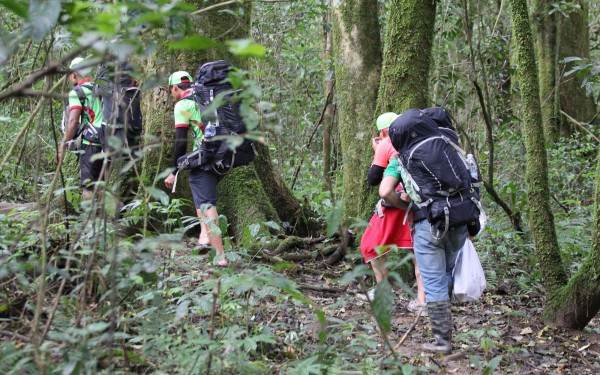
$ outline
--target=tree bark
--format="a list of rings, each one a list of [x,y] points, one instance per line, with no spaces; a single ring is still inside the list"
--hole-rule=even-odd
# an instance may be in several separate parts
[[[547,160],[542,123],[542,116],[532,34],[530,26],[526,0],[511,0],[513,31],[515,37],[517,76],[521,95],[522,109],[521,119],[526,149],[526,180],[528,189],[527,193],[529,204],[528,217],[537,256],[544,280],[544,285],[548,293],[552,293],[566,283],[566,274],[562,264],[554,224],[554,220],[549,203],[549,194],[547,168]]]
[[[347,0],[334,3],[332,11],[333,15],[333,41],[335,61],[337,111],[343,163],[342,169],[344,190],[342,198],[347,219],[360,217],[364,218],[372,207],[375,195],[367,185],[365,175],[372,158],[371,137],[374,133],[374,113],[376,105],[376,95],[379,85],[381,63],[380,32],[378,18],[378,0]]]
[[[569,280],[568,284],[561,288],[552,294],[545,309],[545,316],[548,320],[561,327],[577,329],[583,329],[600,310],[600,152],[597,158],[595,202],[595,221],[592,246],[589,254],[581,267],[575,275]]]
[[[429,74],[431,62],[433,35],[436,11],[436,2],[432,0],[391,0],[387,17],[384,43],[383,62],[377,105],[377,114],[390,111],[398,113],[410,108],[423,108],[429,106]]]
[[[544,128],[546,140],[552,142],[556,141],[560,135],[567,136],[572,133],[572,128],[559,113],[562,110],[581,121],[588,121],[592,119],[596,111],[596,106],[591,98],[586,95],[579,79],[572,77],[563,77],[565,68],[560,62],[566,57],[575,56],[585,58],[590,58],[589,34],[587,21],[588,13],[588,8],[585,0],[569,0],[570,5],[578,5],[580,9],[573,8],[566,16],[559,11],[552,11],[556,1],[550,0],[533,0],[532,5],[533,11],[532,18],[536,36],[536,49],[539,68],[539,77],[540,95]]]
[[[579,4],[580,9],[576,9],[568,15],[568,18],[562,17],[560,33],[560,50],[559,57],[561,60],[565,58],[574,56],[586,59],[590,58],[590,51],[589,28],[588,24],[589,8],[586,0],[573,0],[574,3]],[[559,89],[560,103],[560,109],[572,117],[583,122],[591,122],[597,111],[597,107],[592,97],[586,95],[585,89],[581,88],[582,80],[574,76],[564,77],[564,73],[569,70],[569,66],[560,65],[560,85]],[[561,136],[568,136],[577,128],[573,128],[571,123],[563,116],[561,116],[560,127],[560,132]]]
[[[218,187],[218,211],[228,217],[230,235],[243,243],[251,241],[248,229],[248,224],[280,219],[265,191],[253,164],[237,168],[224,177]],[[159,146],[146,155],[143,168],[147,183],[163,170],[171,165],[174,139],[174,132],[172,112],[174,104],[164,89],[156,88],[150,95],[146,95],[144,106],[146,115],[145,124],[147,141],[155,137]],[[218,8],[222,10],[226,8],[229,12],[220,12],[215,16],[215,10],[203,13],[191,20],[199,34],[214,38],[223,44],[225,40],[248,37],[249,33],[251,8],[250,4],[233,3],[229,6]],[[239,64],[223,47],[200,52],[184,52],[172,53],[164,44],[157,48],[157,54],[149,59],[148,70],[159,74],[165,80],[173,70],[185,70],[194,75],[198,66],[203,62],[220,59],[226,59]],[[179,196],[190,199],[191,197],[186,175],[178,181]],[[199,8],[218,3],[219,1],[204,2],[199,0],[191,2]],[[269,157],[257,158],[268,165],[261,166],[263,172],[271,166]],[[156,183],[162,188],[162,180]]]

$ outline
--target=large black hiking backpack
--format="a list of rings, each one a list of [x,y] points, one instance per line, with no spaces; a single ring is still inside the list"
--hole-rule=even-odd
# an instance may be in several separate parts
[[[478,190],[476,186],[478,177],[464,152],[446,130],[448,126],[440,126],[431,116],[430,111],[411,109],[401,114],[390,126],[389,135],[394,147],[398,152],[400,174],[407,192],[411,197],[412,203],[427,212],[427,218],[432,225],[434,238],[442,239],[450,228],[464,224],[473,225],[478,221],[481,209]]]
[[[96,79],[99,93],[102,99],[103,117],[104,126],[102,128],[103,132],[102,136],[104,146],[107,147],[107,141],[110,136],[116,136],[121,140],[122,144],[130,148],[139,146],[143,128],[143,121],[141,109],[141,92],[135,79],[131,76],[132,70],[131,66],[126,63],[121,63],[115,67],[103,65],[99,67]]]
[[[213,171],[218,174],[223,174],[238,166],[247,165],[255,159],[255,151],[253,142],[243,136],[248,132],[246,126],[240,114],[239,90],[234,90],[228,79],[228,75],[233,69],[231,65],[225,61],[219,60],[202,64],[197,72],[193,86],[193,93],[194,99],[200,107],[202,120],[205,126],[203,142],[201,147],[203,152],[202,157],[204,167]]]

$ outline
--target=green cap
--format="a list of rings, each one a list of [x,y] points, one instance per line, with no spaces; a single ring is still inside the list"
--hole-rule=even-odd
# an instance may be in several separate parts
[[[83,76],[88,76],[91,72],[91,67],[89,66],[85,66],[86,62],[84,58],[82,57],[75,57],[71,62],[69,66],[69,69]]]
[[[184,71],[178,71],[173,73],[172,73],[169,78],[168,83],[169,86],[179,84],[183,82],[193,82],[192,78],[190,74]]]
[[[376,123],[377,129],[380,131],[389,127],[392,123],[398,116],[396,113],[391,112],[387,112],[382,114],[377,118]]]

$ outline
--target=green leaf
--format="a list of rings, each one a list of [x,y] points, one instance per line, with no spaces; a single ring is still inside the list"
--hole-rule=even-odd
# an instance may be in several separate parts
[[[202,36],[198,35],[194,35],[182,39],[177,41],[169,42],[169,49],[182,50],[192,50],[197,51],[204,50],[215,47],[218,43],[212,39]]]
[[[151,195],[153,197],[158,200],[166,207],[169,203],[170,198],[169,197],[167,193],[162,190],[152,187],[148,187],[148,191]]]
[[[341,224],[342,220],[343,212],[343,206],[339,200],[332,209],[327,215],[327,236],[329,237],[333,235],[338,229]]]
[[[96,322],[86,326],[86,331],[87,331],[91,333],[97,333],[101,332],[105,330],[109,327],[110,324],[106,322]]]
[[[22,18],[26,18],[28,15],[27,3],[25,1],[21,0],[17,1],[18,0],[0,0],[0,6],[4,6],[3,7],[8,9],[17,15]]]
[[[33,38],[37,40],[41,40],[56,24],[61,11],[61,0],[31,0],[29,6],[29,23],[27,27],[30,31]]]
[[[375,293],[374,299],[372,303],[372,307],[373,313],[382,331],[385,333],[389,332],[391,328],[391,317],[393,302],[393,292],[391,286],[386,279],[378,284]]]
[[[227,44],[231,53],[238,56],[245,57],[257,57],[259,58],[264,57],[266,51],[265,47],[259,44],[253,42],[249,39],[240,39],[236,40],[228,41]]]

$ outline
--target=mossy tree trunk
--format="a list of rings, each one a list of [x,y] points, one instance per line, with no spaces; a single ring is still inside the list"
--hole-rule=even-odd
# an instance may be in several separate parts
[[[590,252],[578,272],[571,278],[567,284],[553,293],[550,297],[549,302],[545,309],[546,318],[557,325],[567,328],[583,329],[589,322],[600,310],[600,153],[597,157],[595,203],[595,220],[592,246]]]
[[[377,105],[377,113],[389,111],[398,113],[410,108],[423,108],[429,105],[429,74],[431,62],[433,37],[436,11],[436,2],[432,0],[392,0],[389,6],[389,11],[387,17],[384,43],[383,62]]]
[[[547,157],[544,140],[538,81],[533,42],[526,0],[511,0],[513,31],[515,39],[517,80],[520,88],[522,108],[521,113],[522,130],[525,138],[526,156],[526,171],[527,193],[529,205],[528,215],[537,257],[540,265],[544,280],[544,285],[549,293],[563,286],[566,281],[566,274],[562,264],[554,224],[554,220],[549,203],[549,194],[547,168]]]
[[[600,156],[597,161],[596,179],[594,236],[591,250],[579,271],[568,281],[560,256],[552,215],[549,204],[547,169],[547,158],[545,150],[542,127],[542,117],[532,38],[527,10],[526,0],[511,0],[513,28],[517,46],[517,76],[519,83],[523,108],[522,118],[526,149],[526,178],[528,186],[529,218],[537,255],[548,297],[548,301],[545,307],[545,318],[562,327],[581,329],[587,325],[600,309]]]
[[[568,14],[568,18],[562,17],[560,32],[560,49],[559,58],[561,61],[565,58],[574,56],[584,58],[590,58],[590,50],[589,27],[588,23],[589,7],[586,0],[573,0],[572,2],[579,6],[579,9],[575,8],[572,12]],[[572,117],[581,121],[588,122],[593,119],[597,111],[597,107],[592,98],[586,94],[585,89],[581,88],[582,80],[574,76],[565,77],[564,73],[570,71],[570,65],[561,64],[560,69],[560,76],[559,99],[560,109]],[[560,117],[560,135],[565,136],[570,135],[574,129],[571,124],[562,114]]]
[[[560,135],[566,136],[571,134],[571,128],[569,124],[560,113],[561,110],[582,121],[590,121],[595,113],[596,107],[592,99],[587,96],[579,79],[572,77],[564,77],[565,67],[561,62],[564,58],[573,56],[588,58],[590,51],[587,19],[588,9],[585,0],[569,0],[566,9],[566,16],[554,8],[556,1],[552,0],[533,0],[532,5],[532,18],[536,36],[536,49],[539,68],[539,80],[541,104],[545,136],[547,141],[556,141]]]
[[[332,8],[333,40],[336,82],[336,95],[338,122],[343,163],[342,169],[344,190],[342,196],[346,218],[364,218],[372,207],[374,194],[366,183],[366,175],[373,153],[370,139],[375,134],[374,119],[377,93],[379,85],[381,62],[380,32],[378,18],[378,0],[347,0],[334,3]]]
[[[278,215],[265,191],[253,164],[248,166],[236,168],[219,183],[218,192],[218,210],[228,218],[230,234],[243,242],[249,241],[248,228],[249,224],[279,219]],[[174,138],[173,117],[172,113],[174,104],[165,91],[157,88],[150,95],[146,95],[144,104],[146,140],[156,137],[160,145],[145,156],[144,175],[151,179],[158,173],[171,165]],[[215,14],[216,10],[203,13],[191,20],[198,34],[217,39],[222,45],[225,40],[249,37],[251,7],[249,3],[240,4],[236,3],[228,6],[219,8],[219,12]],[[157,48],[157,55],[150,58],[148,69],[158,74],[165,79],[172,71],[185,70],[194,75],[198,66],[203,62],[220,59],[226,59],[238,63],[226,50],[224,46],[206,51],[198,52],[172,53],[163,45]],[[178,188],[181,196],[191,199],[187,179],[179,177]],[[207,7],[220,1],[198,1],[190,2],[199,8]],[[263,158],[262,162],[269,164],[262,169],[270,167],[270,158]],[[162,180],[157,183],[162,187]]]

